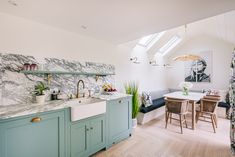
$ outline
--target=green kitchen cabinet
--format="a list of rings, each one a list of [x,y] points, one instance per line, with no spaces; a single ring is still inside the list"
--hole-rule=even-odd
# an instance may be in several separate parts
[[[101,115],[97,116],[74,122],[71,122],[70,131],[70,157],[80,157],[87,156],[91,155],[104,148],[105,148],[106,144],[105,137],[105,115]]]
[[[127,97],[123,98],[107,101],[107,109],[106,113],[107,129],[106,127],[107,133],[107,148],[118,142],[131,136],[132,130],[132,104],[131,97]]]
[[[47,112],[39,114],[35,114],[27,116],[12,118],[5,120],[0,120],[0,156],[3,157],[65,157],[65,110],[59,110],[52,112]]]

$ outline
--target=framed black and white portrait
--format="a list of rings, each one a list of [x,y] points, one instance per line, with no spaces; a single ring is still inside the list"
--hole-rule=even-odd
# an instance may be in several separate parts
[[[191,61],[185,62],[185,82],[205,82],[210,83],[212,78],[212,51],[205,51],[198,54],[201,58],[200,60],[195,61]]]

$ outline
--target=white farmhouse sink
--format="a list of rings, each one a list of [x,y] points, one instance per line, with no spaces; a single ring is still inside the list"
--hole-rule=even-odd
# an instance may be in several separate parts
[[[83,119],[97,115],[102,114],[106,112],[106,101],[94,98],[80,98],[78,99],[71,100],[67,102],[66,101],[66,105],[70,107],[71,109],[71,121],[75,121]]]

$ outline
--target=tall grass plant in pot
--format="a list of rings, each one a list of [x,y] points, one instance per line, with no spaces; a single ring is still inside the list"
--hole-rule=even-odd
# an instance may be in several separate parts
[[[128,94],[132,95],[132,125],[134,129],[137,125],[137,115],[139,111],[140,102],[139,97],[138,88],[138,84],[135,82],[130,82],[126,84],[125,85],[126,94]]]

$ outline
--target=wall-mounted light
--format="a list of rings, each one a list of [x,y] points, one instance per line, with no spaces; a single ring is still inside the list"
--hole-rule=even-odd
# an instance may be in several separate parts
[[[149,64],[153,66],[161,67],[168,68],[173,67],[171,66],[169,65],[171,64],[166,64],[160,65],[156,63],[158,62],[154,61],[150,61]]]
[[[156,61],[150,61],[149,64],[153,66],[160,66],[159,63],[158,65]]]
[[[139,62],[137,57],[133,57],[129,59],[131,60],[129,61],[131,61],[136,64],[140,64],[140,62]]]
[[[169,64],[163,64],[163,67],[170,68],[171,68],[174,67]]]

